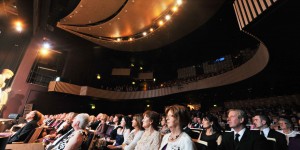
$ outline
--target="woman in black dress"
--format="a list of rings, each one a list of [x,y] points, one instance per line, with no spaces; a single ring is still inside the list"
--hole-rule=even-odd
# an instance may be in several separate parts
[[[219,125],[218,120],[216,117],[211,114],[208,114],[204,116],[202,122],[203,126],[203,130],[200,134],[198,140],[205,144],[199,144],[197,145],[198,149],[203,150],[217,150],[217,146],[220,145],[222,138],[221,134],[222,130],[221,126]],[[205,145],[206,143],[206,147]]]

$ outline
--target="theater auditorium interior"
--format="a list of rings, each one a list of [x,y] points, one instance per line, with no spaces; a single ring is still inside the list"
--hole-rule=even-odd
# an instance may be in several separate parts
[[[292,106],[299,109],[300,101],[300,42],[299,5],[296,0],[263,0],[254,2],[238,0],[153,0],[149,1],[133,0],[0,0],[0,70],[9,69],[14,72],[14,77],[5,81],[7,85],[1,89],[11,87],[5,107],[1,111],[1,118],[8,118],[10,114],[18,114],[22,117],[32,110],[37,110],[45,114],[56,114],[66,112],[83,112],[95,115],[101,112],[109,114],[130,114],[141,113],[148,109],[163,113],[166,106],[177,104],[186,106],[192,110],[203,112],[225,110],[231,108],[244,108],[287,107]]]

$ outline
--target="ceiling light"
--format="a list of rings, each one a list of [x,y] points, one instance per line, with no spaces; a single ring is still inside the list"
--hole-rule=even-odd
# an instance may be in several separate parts
[[[180,5],[182,4],[182,0],[177,0],[177,4]]]
[[[150,32],[153,32],[155,30],[152,28],[150,28]]]
[[[44,50],[45,49],[49,49],[50,48],[50,44],[48,42],[44,42],[43,45]]]
[[[172,9],[173,12],[176,12],[178,9],[177,5],[176,7],[175,5]]]
[[[158,23],[161,27],[164,23],[161,19]]]
[[[146,36],[147,34],[147,32],[143,32],[143,36]]]
[[[166,15],[165,18],[166,20],[170,20],[171,18],[171,16],[170,15]]]
[[[40,52],[41,54],[45,56],[46,55],[49,53],[49,50],[45,48],[42,48]]]
[[[16,21],[15,23],[15,27],[16,31],[21,32],[23,29],[23,23],[20,21]]]

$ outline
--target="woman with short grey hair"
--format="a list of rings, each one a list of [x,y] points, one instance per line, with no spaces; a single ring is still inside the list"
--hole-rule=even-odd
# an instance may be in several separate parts
[[[74,131],[69,135],[66,137],[62,139],[56,144],[54,146],[51,150],[80,150],[82,142],[86,141],[87,139],[87,135],[86,126],[88,125],[89,119],[89,115],[85,113],[80,113],[82,114],[78,114],[73,121],[72,126]]]

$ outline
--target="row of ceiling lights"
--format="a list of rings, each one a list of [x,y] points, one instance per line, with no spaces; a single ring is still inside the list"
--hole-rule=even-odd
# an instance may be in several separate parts
[[[182,0],[176,0],[176,3],[164,12],[154,21],[153,21],[152,25],[145,30],[146,31],[140,32],[131,36],[119,37],[104,37],[102,36],[98,37],[94,37],[95,38],[96,38],[107,41],[120,42],[128,42],[145,37],[148,35],[149,35],[159,28],[160,27],[164,25],[169,21],[171,20],[171,16],[176,12],[178,11],[180,5],[181,6],[183,2]],[[93,37],[91,34],[90,36],[92,36]],[[77,29],[78,31],[78,28]]]

